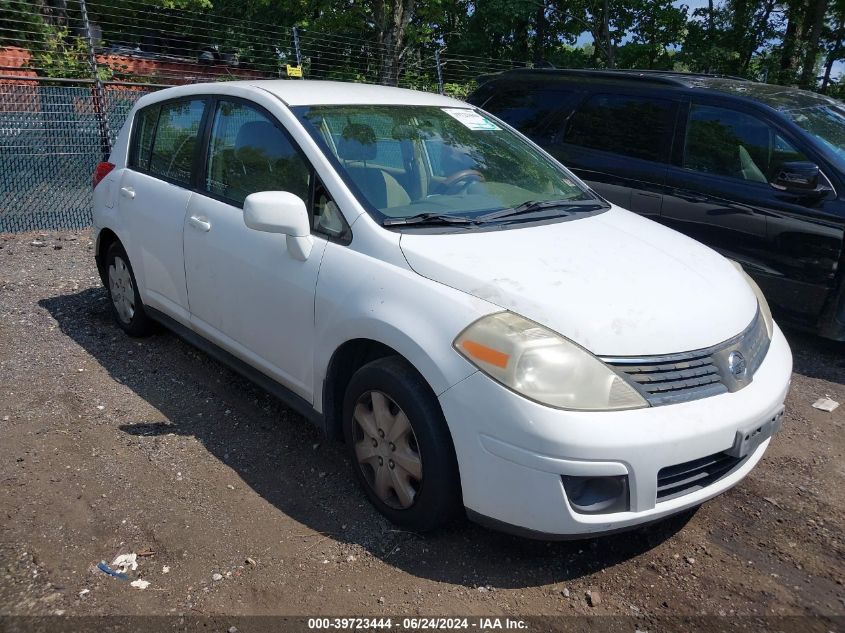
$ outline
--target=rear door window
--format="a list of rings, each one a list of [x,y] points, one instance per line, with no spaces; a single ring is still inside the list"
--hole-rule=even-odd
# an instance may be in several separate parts
[[[667,162],[677,104],[668,99],[612,94],[595,94],[585,101],[572,116],[564,136],[565,142],[584,147],[656,162]]]
[[[152,174],[185,186],[189,186],[197,143],[197,137],[204,111],[205,101],[201,99],[169,102],[162,104],[157,126],[154,136],[148,170]]]
[[[536,89],[532,90],[512,90],[498,93],[483,105],[484,109],[500,118],[525,134],[533,136],[541,132],[552,115],[566,108],[571,108],[575,103],[579,95],[576,91],[561,89]]]
[[[683,164],[684,168],[705,173],[728,177],[749,182],[769,183],[785,162],[808,160],[805,156],[774,130],[770,125],[753,115],[728,108],[707,105],[693,104],[688,119]]]

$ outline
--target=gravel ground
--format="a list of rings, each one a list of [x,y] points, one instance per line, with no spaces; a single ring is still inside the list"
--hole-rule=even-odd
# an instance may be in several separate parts
[[[737,487],[694,512],[637,532],[587,541],[555,543],[534,542],[489,531],[465,521],[425,537],[394,529],[373,510],[354,486],[341,446],[325,440],[309,423],[254,386],[165,331],[143,340],[128,339],[111,321],[105,293],[96,274],[88,232],[0,235],[0,615],[196,614],[210,616],[250,615],[383,614],[472,615],[607,614],[657,618],[666,615],[796,615],[832,618],[821,631],[841,626],[845,608],[843,549],[845,406],[829,414],[809,406],[822,395],[845,403],[845,347],[788,331],[795,358],[795,371],[784,424],[760,465]],[[131,577],[150,581],[145,591],[97,571],[97,563],[131,551],[141,555]]]

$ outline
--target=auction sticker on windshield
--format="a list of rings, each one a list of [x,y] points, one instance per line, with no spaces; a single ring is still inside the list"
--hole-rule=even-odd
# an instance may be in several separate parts
[[[460,108],[441,108],[443,112],[449,115],[461,123],[470,130],[485,130],[490,131],[501,130],[501,128],[491,121],[476,112],[472,110]]]

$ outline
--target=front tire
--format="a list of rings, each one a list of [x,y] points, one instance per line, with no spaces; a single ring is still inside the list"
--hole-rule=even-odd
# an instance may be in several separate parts
[[[146,313],[138,291],[137,285],[129,259],[122,245],[118,242],[113,242],[108,249],[106,257],[106,287],[108,292],[112,314],[118,325],[129,335],[135,337],[146,336],[152,332],[152,323]]]
[[[394,356],[375,360],[361,367],[353,376],[347,388],[343,406],[345,440],[357,479],[370,500],[382,514],[394,523],[411,531],[424,532],[443,526],[457,515],[461,507],[460,479],[452,440],[437,399],[420,374],[400,357]]]

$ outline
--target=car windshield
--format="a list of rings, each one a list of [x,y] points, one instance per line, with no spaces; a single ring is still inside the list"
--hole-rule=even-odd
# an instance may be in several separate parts
[[[814,106],[785,110],[786,114],[799,126],[822,143],[835,154],[840,163],[845,164],[845,110],[837,106],[820,104]]]
[[[486,215],[501,222],[511,209],[514,215],[540,214],[544,217],[566,214],[567,210],[593,203],[592,208],[603,207],[603,203],[579,185],[573,177],[521,137],[474,109],[400,105],[332,105],[294,108],[296,115],[327,155],[370,213],[385,225],[410,223],[409,219],[430,221],[436,219],[443,223],[478,222]]]

